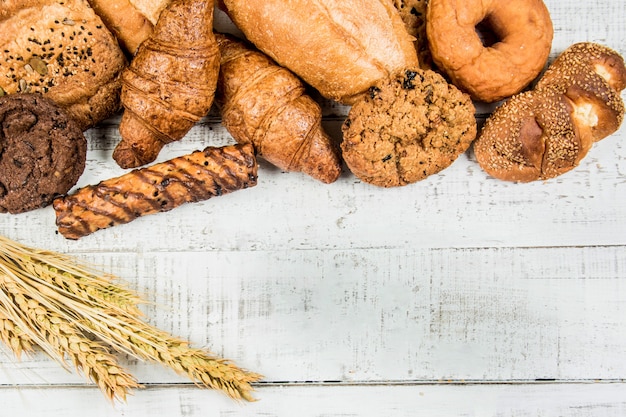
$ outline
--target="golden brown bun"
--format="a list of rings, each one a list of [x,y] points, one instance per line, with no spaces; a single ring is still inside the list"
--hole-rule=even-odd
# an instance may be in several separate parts
[[[494,102],[508,97],[519,92],[537,77],[546,64],[550,52],[553,35],[553,27],[549,12],[542,0],[429,0],[426,20],[428,41],[433,59],[437,66],[447,74],[455,85],[467,92],[476,100],[487,102]],[[478,25],[483,25],[493,33],[498,42],[486,47],[477,29]]]
[[[418,61],[412,38],[407,32],[403,22],[390,0],[297,0],[293,1],[275,0],[256,1],[242,0],[224,0],[224,4],[231,19],[252,43],[280,64],[290,69],[327,98],[349,103],[377,82],[409,67],[418,67]]]
[[[1,64],[0,87],[8,94],[20,92],[41,93],[65,109],[79,124],[83,131],[119,111],[120,75],[126,64],[126,59],[116,40],[85,0],[8,0],[3,2],[0,14],[0,60]]]
[[[576,167],[595,142],[613,133],[619,128],[624,116],[624,104],[619,94],[626,84],[626,69],[622,57],[611,49],[592,43],[581,43],[572,46],[562,53],[546,72],[534,90],[517,95],[498,108],[487,120],[474,145],[474,152],[481,167],[491,175],[502,180],[525,182],[556,177]]]
[[[150,36],[158,20],[159,15],[172,0],[89,0],[90,4],[117,38],[122,46],[129,54],[134,55],[142,42]]]

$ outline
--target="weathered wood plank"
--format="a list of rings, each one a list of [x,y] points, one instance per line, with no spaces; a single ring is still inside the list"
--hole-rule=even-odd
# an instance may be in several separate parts
[[[127,404],[109,405],[103,400],[95,389],[76,387],[22,387],[13,391],[0,387],[0,399],[5,415],[52,416],[80,416],[103,417],[126,416],[237,417],[265,416],[270,417],[345,417],[372,416],[416,417],[483,416],[521,417],[529,416],[593,417],[622,417],[626,412],[626,385],[622,383],[604,384],[576,384],[433,385],[295,385],[261,386],[258,390],[258,402],[250,404],[236,404],[220,394],[200,390],[191,386],[151,386],[129,398]]]
[[[365,381],[457,380],[616,379],[626,376],[625,314],[626,294],[622,289],[626,275],[626,247],[462,249],[388,249],[208,252],[113,254],[91,254],[86,258],[122,275],[155,305],[144,306],[148,318],[156,325],[265,375],[267,381]],[[1,356],[0,380],[15,383],[77,383],[82,379],[61,371],[57,364],[40,355],[14,366],[10,355]],[[143,382],[182,381],[176,375],[156,365],[123,360]]]
[[[19,240],[36,243],[46,248],[72,252],[110,250],[118,251],[221,250],[263,250],[432,247],[480,247],[621,245],[626,243],[626,180],[626,130],[622,129],[619,133],[596,144],[588,156],[577,169],[551,181],[527,184],[515,184],[493,179],[485,174],[473,159],[471,152],[462,156],[448,169],[421,182],[400,188],[383,189],[362,183],[347,172],[334,184],[325,185],[298,173],[283,173],[261,161],[258,186],[228,195],[138,219],[132,223],[97,232],[76,242],[66,240],[55,232],[54,213],[51,207],[24,214],[0,217],[0,233]],[[219,125],[211,125],[214,135],[207,139],[206,126],[198,126],[187,141],[169,147],[161,158],[187,153],[210,144],[228,143],[228,137]],[[87,171],[79,183],[84,185],[122,174],[122,170],[107,161],[112,148],[91,149]]]

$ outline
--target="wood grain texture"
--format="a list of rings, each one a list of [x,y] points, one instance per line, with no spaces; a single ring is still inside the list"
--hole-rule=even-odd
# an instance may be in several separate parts
[[[622,417],[626,412],[625,385],[621,383],[609,384],[588,384],[489,385],[332,385],[263,386],[259,390],[263,400],[253,404],[237,404],[216,393],[207,393],[188,386],[160,386],[150,387],[124,405],[112,407],[108,404],[97,405],[100,394],[94,389],[78,387],[26,387],[10,391],[0,388],[0,400],[7,415],[47,416],[52,415],[88,415],[92,417],[144,416],[217,417],[272,417],[297,415],[301,417],[357,417],[364,416],[431,417],[499,416],[504,417],[583,417]],[[58,399],[66,398],[71,393],[72,405]]]
[[[541,183],[513,184],[496,180],[483,173],[469,150],[448,169],[421,182],[397,189],[381,189],[362,183],[346,171],[335,184],[325,185],[299,173],[284,173],[261,161],[257,187],[107,229],[73,242],[56,233],[52,207],[18,215],[0,215],[0,234],[34,246],[74,254],[120,276],[152,303],[143,307],[150,322],[267,376],[258,387],[258,404],[235,404],[220,394],[197,389],[169,370],[124,357],[121,361],[148,387],[113,409],[81,375],[69,373],[40,353],[17,363],[7,349],[0,347],[0,415],[93,416],[253,416],[331,416],[621,416],[626,414],[626,127],[594,146],[578,168],[558,178]],[[599,41],[626,56],[626,0],[586,2],[546,0],[556,28],[551,58],[576,41]],[[123,174],[110,156],[119,139],[118,116],[89,131],[88,166],[77,187]],[[183,140],[165,147],[159,161],[211,146],[234,143],[213,112],[192,129]],[[347,107],[323,101],[324,125],[338,141]],[[218,27],[237,33],[220,12],[216,13]],[[479,118],[491,110],[490,106],[478,106]]]

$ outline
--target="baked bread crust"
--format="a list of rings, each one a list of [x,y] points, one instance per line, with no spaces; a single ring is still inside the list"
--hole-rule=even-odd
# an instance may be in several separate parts
[[[91,5],[107,26],[117,38],[124,49],[131,55],[135,54],[140,44],[150,36],[156,24],[161,13],[170,2],[170,0],[89,0]]]
[[[343,126],[343,141],[341,146],[346,164],[353,174],[365,182],[382,187],[402,186],[421,180],[446,168],[468,149],[476,134],[475,109],[469,97],[444,80],[441,75],[430,70],[411,70],[371,89],[369,94],[354,104]]]
[[[581,43],[573,45],[561,54],[549,68],[533,90],[516,95],[502,105],[489,117],[474,144],[474,152],[479,165],[493,177],[508,181],[523,182],[549,179],[574,169],[586,155],[594,143],[614,133],[622,123],[624,116],[624,104],[619,94],[626,84],[626,69],[622,57],[613,50],[594,43]]]
[[[421,69],[433,69],[435,68],[429,48],[426,30],[426,19],[428,0],[394,0],[394,5],[398,11],[400,16],[405,24],[408,33],[415,38],[414,43]]]
[[[286,2],[282,0],[249,1],[245,0],[223,0],[228,14],[237,26],[256,47],[293,72],[320,92],[324,97],[351,104],[356,97],[364,93],[375,83],[409,67],[418,67],[417,55],[410,36],[393,4],[388,0],[298,0]]]
[[[117,41],[85,0],[7,0],[2,2],[2,10],[0,14],[0,60],[3,64],[0,68],[0,86],[7,94],[22,93],[40,93],[59,104],[75,119],[84,131],[118,111],[120,107],[119,98],[121,86],[120,75],[127,62]]]
[[[215,33],[221,54],[220,74],[217,89],[216,101],[219,106],[223,124],[238,143],[253,143],[257,155],[283,170],[302,172],[324,183],[331,183],[337,180],[341,172],[341,160],[338,147],[321,126],[322,112],[320,106],[306,93],[304,84],[287,69],[278,65],[264,54],[247,43],[239,41],[228,35]]]

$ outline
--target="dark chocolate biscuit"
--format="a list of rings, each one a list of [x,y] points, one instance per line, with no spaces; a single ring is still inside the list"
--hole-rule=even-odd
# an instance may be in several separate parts
[[[406,71],[380,85],[370,89],[370,93],[354,104],[342,128],[343,132],[342,152],[347,166],[354,174],[365,182],[384,187],[401,186],[418,181],[438,172],[452,164],[460,154],[464,153],[475,138],[477,131],[474,106],[469,96],[445,81],[442,76],[430,70],[415,69]]]
[[[84,170],[86,155],[86,139],[76,121],[70,118],[64,110],[50,100],[36,94],[13,94],[0,97],[0,212],[21,213],[49,205],[55,196],[65,194],[75,184]]]

